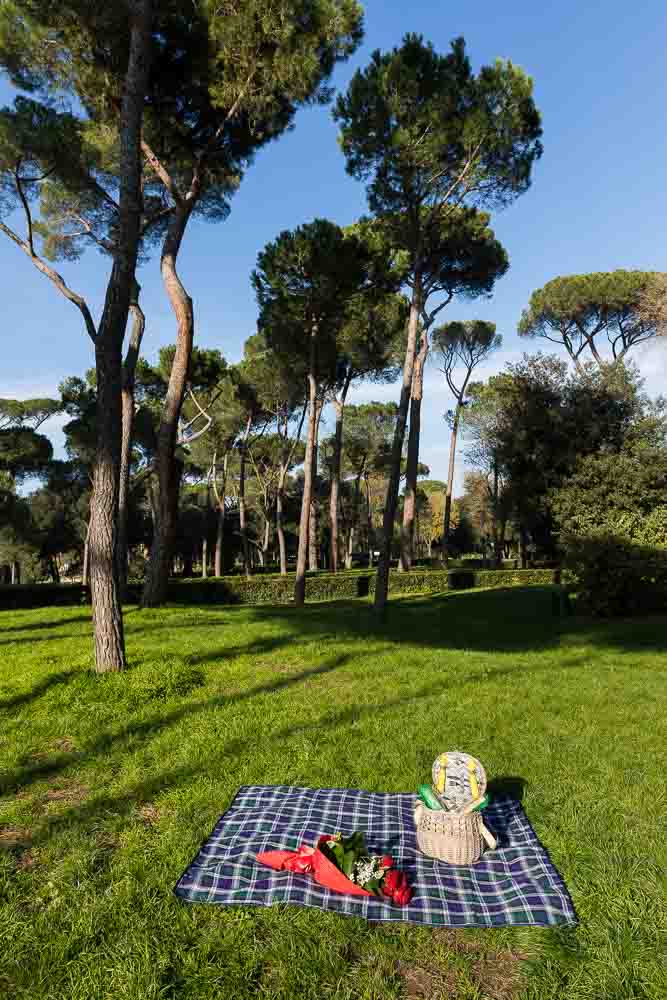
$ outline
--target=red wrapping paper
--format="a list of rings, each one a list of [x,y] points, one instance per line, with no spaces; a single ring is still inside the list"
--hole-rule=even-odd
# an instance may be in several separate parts
[[[320,843],[333,839],[333,835],[324,835],[319,838],[316,848],[303,846],[297,851],[271,851],[258,854],[256,860],[276,870],[287,870],[302,874],[309,874],[319,884],[336,892],[361,896],[373,896],[374,894],[350,881],[319,849]]]

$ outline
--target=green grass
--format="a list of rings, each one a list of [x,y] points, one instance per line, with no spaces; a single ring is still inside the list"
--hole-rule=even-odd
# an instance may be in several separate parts
[[[292,608],[128,609],[126,624],[131,667],[125,675],[97,677],[90,673],[91,630],[86,608],[4,612],[0,617],[0,997],[36,1000],[322,998],[366,1000],[404,997],[584,1000],[665,1000],[667,984],[659,935],[664,932],[665,800],[665,618],[602,623],[552,617],[550,591],[539,589],[462,592],[392,601],[390,625],[379,630],[365,601]],[[388,791],[411,790],[427,777],[436,752],[455,745],[480,756],[491,778],[514,779],[532,823],[568,883],[581,923],[576,930],[437,931],[379,926],[299,908],[231,909],[180,904],[171,887],[241,783],[273,783],[346,786]]]

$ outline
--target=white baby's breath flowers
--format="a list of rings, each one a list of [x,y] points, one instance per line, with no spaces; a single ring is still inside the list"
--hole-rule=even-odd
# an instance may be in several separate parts
[[[363,887],[368,883],[375,880],[380,880],[388,869],[382,863],[382,858],[379,856],[373,856],[359,860],[355,863],[353,871],[350,877],[351,881]]]

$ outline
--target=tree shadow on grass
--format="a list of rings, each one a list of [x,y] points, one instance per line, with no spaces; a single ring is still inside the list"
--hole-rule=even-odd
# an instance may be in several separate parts
[[[230,740],[213,750],[207,758],[198,758],[195,764],[164,770],[159,774],[142,779],[120,794],[97,796],[92,800],[73,805],[57,816],[44,817],[32,837],[33,844],[48,840],[60,830],[80,826],[86,829],[105,815],[126,816],[136,810],[139,805],[166,791],[171,791],[201,777],[209,764],[217,769],[221,760],[225,760],[228,767],[248,750],[249,738],[245,736]],[[266,749],[272,746],[284,749],[290,739],[318,730],[335,730],[347,724],[358,722],[363,716],[375,716],[381,711],[405,706],[441,694],[443,685],[435,683],[424,686],[410,695],[377,701],[343,710],[312,721],[267,731],[260,725],[254,745]],[[526,782],[522,777],[508,776],[491,780],[488,791],[494,796],[507,795],[519,801],[523,800]],[[102,753],[108,750],[109,743],[100,740],[94,748],[95,753]],[[167,725],[174,714],[184,717],[186,713],[173,713],[162,721]],[[216,810],[223,811],[226,802],[216,803]],[[330,663],[327,670],[334,670],[341,663]],[[218,702],[213,698],[208,704],[213,708]],[[572,662],[571,667],[582,666]]]
[[[279,677],[238,693],[183,704],[172,711],[135,724],[131,722],[105,733],[84,753],[33,763],[0,777],[0,792],[11,792],[34,781],[54,776],[75,763],[80,764],[125,743],[149,740],[168,727],[218,707],[281,691],[373,655],[369,640],[442,650],[457,649],[503,652],[545,651],[559,646],[562,636],[580,632],[586,641],[613,647],[615,638],[622,649],[666,648],[666,644],[653,620],[648,631],[638,639],[635,629],[586,622],[578,625],[570,619],[564,621],[551,618],[551,589],[507,589],[482,592],[458,592],[440,597],[418,597],[393,599],[388,624],[378,624],[369,605],[358,602],[335,602],[308,606],[304,609],[284,607],[225,608],[225,622],[230,623],[237,614],[258,623],[278,621],[289,627],[279,636],[257,640],[246,645],[210,650],[187,658],[189,664],[201,664],[242,655],[267,655],[299,641],[359,640],[358,650],[341,654],[319,666]],[[448,682],[445,670],[433,683],[412,689],[409,694],[378,704],[358,705],[307,724],[287,728],[286,737],[313,728],[333,728],[356,720],[369,712],[401,706],[442,693]],[[457,688],[474,682],[497,683],[514,676],[528,677],[537,672],[588,668],[586,655],[555,662],[550,658],[499,666],[458,676],[452,682]],[[64,683],[73,676],[73,672],[50,675],[30,692],[0,704],[0,708],[14,708],[35,699],[55,684]],[[199,616],[197,622],[187,626],[201,630],[207,624]],[[210,624],[220,624],[219,615],[212,614]]]
[[[370,604],[363,602],[336,602],[307,605],[302,609],[286,606],[258,606],[243,609],[257,622],[278,621],[294,625],[294,631],[301,636],[334,635],[337,639],[360,638],[438,649],[461,649],[485,652],[540,652],[559,647],[563,640],[580,635],[592,644],[634,650],[667,651],[667,633],[664,615],[629,620],[562,618],[552,615],[552,587],[508,588],[446,592],[440,595],[399,596],[390,601],[386,622],[379,622]]]
[[[34,686],[31,690],[11,697],[3,701],[0,701],[0,710],[10,710],[21,707],[36,700],[48,691],[55,686],[71,682],[78,672],[75,671],[59,671],[61,672],[51,674]]]
[[[319,666],[233,695],[217,697],[183,705],[168,713],[137,723],[132,723],[101,736],[92,746],[69,757],[63,755],[21,767],[0,777],[0,794],[10,794],[20,789],[24,790],[35,781],[54,777],[75,763],[80,766],[102,754],[107,755],[125,742],[131,743],[134,751],[137,743],[152,739],[165,729],[184,720],[192,721],[204,713],[223,706],[240,703],[256,697],[281,691],[315,677],[325,675],[349,664],[353,658],[348,654],[342,654]],[[286,726],[273,735],[261,729],[257,741],[258,746],[267,741],[283,747],[285,740],[316,731],[334,731],[342,726],[356,723],[366,717],[374,717],[380,711],[406,707],[414,708],[417,702],[440,696],[449,685],[439,678],[408,692],[380,702],[375,699],[337,712],[331,712],[312,721]],[[470,673],[453,681],[451,686],[458,690],[467,685],[481,681],[485,683],[503,681],[509,676],[554,670],[586,669],[586,661],[579,656],[555,665],[548,662],[536,663],[530,666],[511,666],[490,672],[484,671]],[[220,755],[237,754],[248,749],[248,737],[225,744],[219,750]],[[373,653],[367,652],[355,655],[354,662]]]
[[[50,629],[59,628],[60,626],[75,623],[90,623],[91,617],[89,609],[86,614],[84,608],[84,613],[68,618],[62,618],[45,622],[31,623],[20,625],[13,625],[8,627],[1,623],[0,631],[3,635],[15,632],[32,632]]]
[[[183,720],[220,707],[240,703],[252,698],[281,691],[319,676],[328,674],[346,664],[350,658],[348,654],[341,654],[318,666],[265,683],[232,695],[223,695],[194,703],[189,702],[170,712],[138,723],[129,723],[112,732],[105,733],[88,749],[67,755],[59,754],[55,757],[26,765],[0,776],[0,794],[10,794],[20,789],[24,789],[33,782],[54,777],[75,763],[81,765],[103,753],[107,753],[124,742],[131,742],[134,748],[137,742],[153,738],[166,728]],[[247,746],[245,739],[241,745]]]

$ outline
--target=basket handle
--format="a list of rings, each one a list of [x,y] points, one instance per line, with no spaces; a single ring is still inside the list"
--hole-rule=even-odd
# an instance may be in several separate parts
[[[496,839],[484,824],[482,820],[480,823],[480,831],[487,845],[491,850],[495,850],[497,846],[497,841]]]

